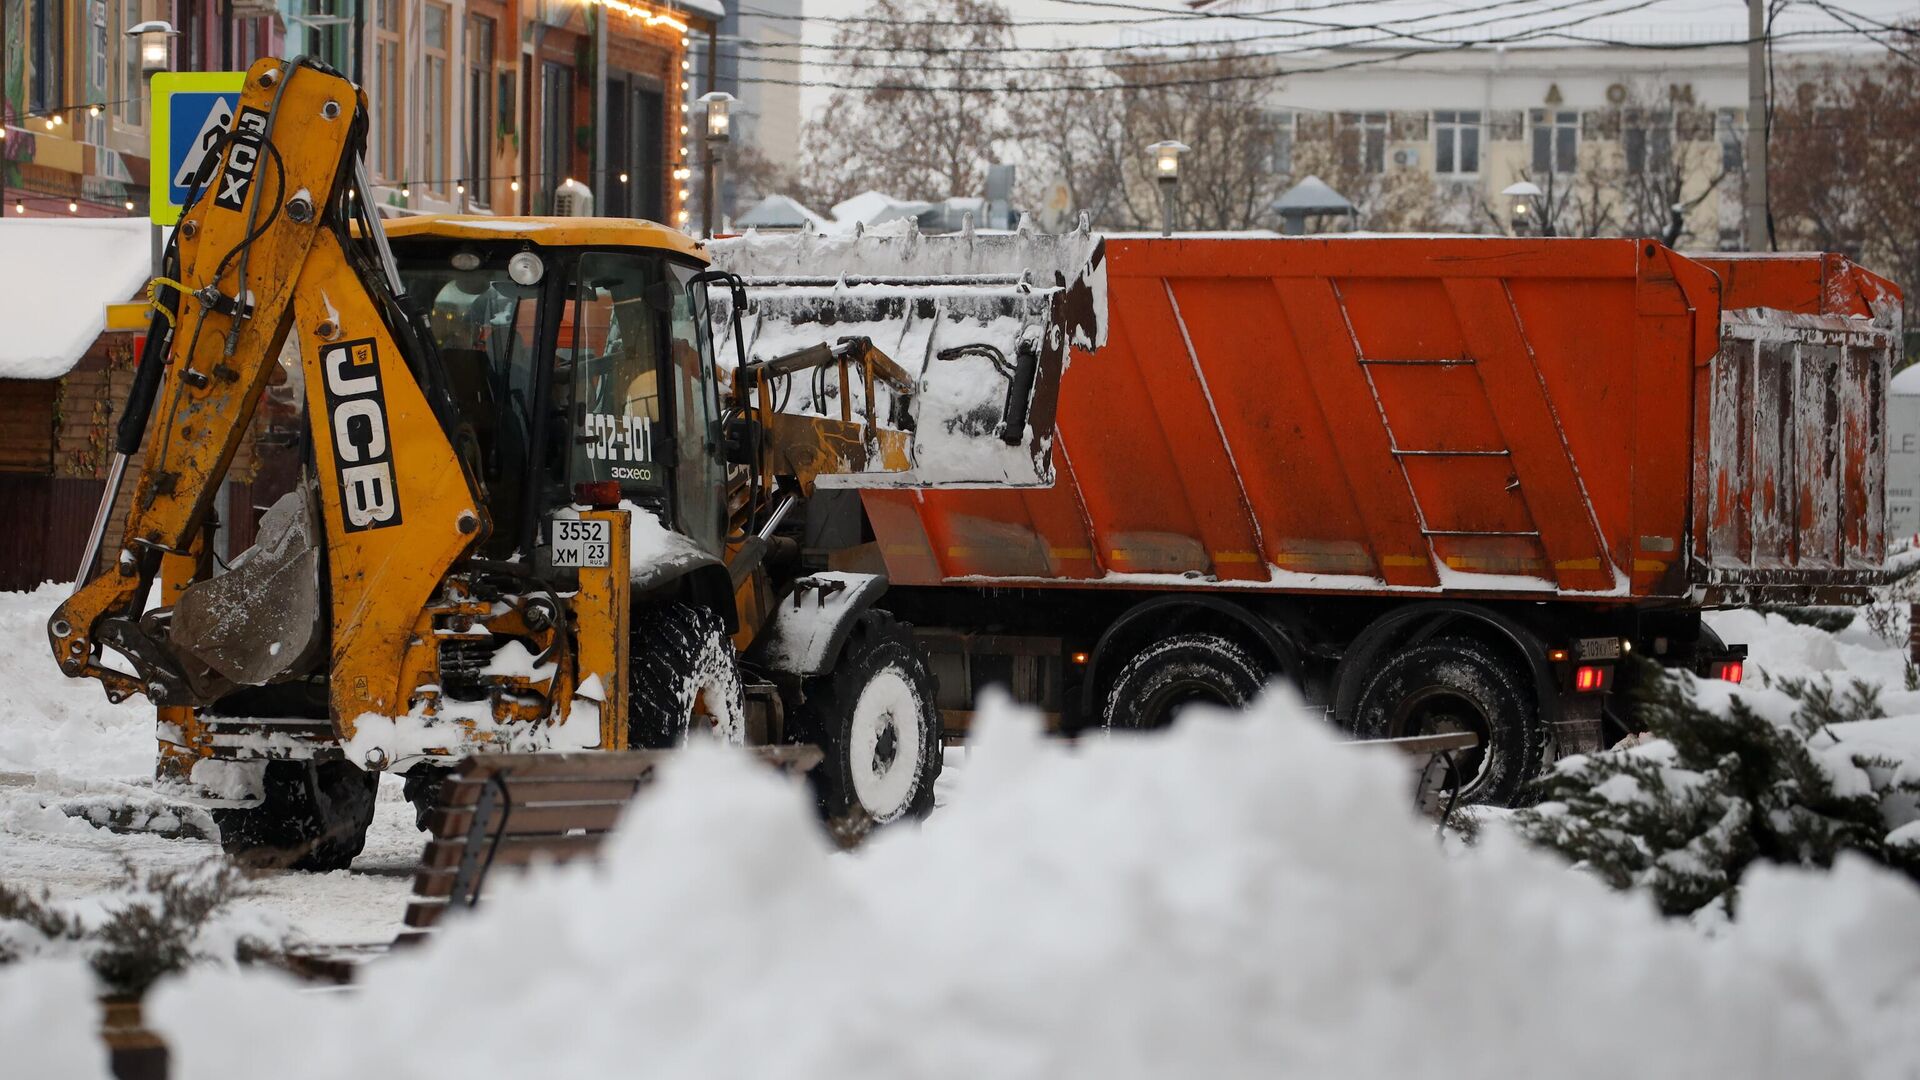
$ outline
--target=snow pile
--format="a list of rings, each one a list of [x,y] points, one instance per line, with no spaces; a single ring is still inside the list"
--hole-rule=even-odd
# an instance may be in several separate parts
[[[103,1080],[110,1076],[106,1049],[100,1038],[101,1010],[96,1000],[92,976],[80,962],[39,960],[0,966],[0,1054],[4,1055],[8,1075],[35,1080]]]
[[[47,379],[65,376],[105,328],[105,305],[134,299],[150,273],[149,221],[143,218],[90,219],[16,218],[0,219],[0,251],[14,256],[0,261],[0,350],[0,378]]]
[[[138,781],[152,772],[154,746],[152,711],[134,707],[112,708],[97,681],[68,679],[61,673],[48,650],[45,625],[50,613],[72,591],[72,585],[49,583],[31,592],[0,592],[0,684],[6,691],[0,698],[0,774],[26,774],[48,787],[56,780],[83,778],[90,783]]]
[[[1168,735],[1063,746],[1041,740],[1031,717],[1002,708],[985,712],[959,797],[922,829],[885,832],[852,858],[828,853],[801,788],[721,748],[689,750],[635,809],[600,868],[567,867],[503,888],[426,950],[372,967],[356,994],[318,997],[269,975],[203,971],[162,987],[149,1005],[184,1077],[519,1076],[536,1060],[545,1074],[834,1077],[1275,1076],[1641,1075],[1774,1077],[1892,1075],[1919,1058],[1920,891],[1868,867],[1843,862],[1830,877],[1761,870],[1748,877],[1746,917],[1713,940],[1492,831],[1471,852],[1449,857],[1407,809],[1405,764],[1386,754],[1340,746],[1288,702],[1271,697],[1246,718],[1196,712]]]

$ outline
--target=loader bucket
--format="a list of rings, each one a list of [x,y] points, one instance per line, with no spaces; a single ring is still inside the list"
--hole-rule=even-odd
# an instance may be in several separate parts
[[[841,487],[1044,487],[1053,484],[1051,455],[1059,383],[1072,347],[1091,352],[1104,344],[1106,313],[1104,251],[1101,238],[1084,229],[1057,235],[1029,232],[922,235],[910,229],[883,235],[750,234],[710,244],[715,266],[743,277],[747,300],[741,321],[747,360],[756,364],[812,346],[864,336],[915,379],[915,390],[903,410],[895,410],[891,388],[876,386],[876,412],[912,432],[911,469],[890,468],[879,460],[868,470],[820,478],[823,485]],[[775,395],[781,412],[807,416],[842,416],[842,393],[855,412],[865,412],[864,387],[821,374],[791,376]],[[731,299],[715,289],[714,331],[730,340]],[[733,349],[722,346],[723,368],[731,368]]]

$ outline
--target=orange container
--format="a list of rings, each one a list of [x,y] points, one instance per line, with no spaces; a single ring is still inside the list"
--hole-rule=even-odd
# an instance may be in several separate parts
[[[1320,238],[1108,239],[1109,344],[1097,354],[1076,353],[1062,383],[1051,490],[869,491],[862,496],[891,580],[898,585],[1024,585],[1557,597],[1608,602],[1740,594],[1852,594],[1883,555],[1883,394],[1894,333],[1882,324],[1891,286],[1831,257],[1698,261],[1646,240]],[[1758,447],[1790,463],[1820,458],[1818,474],[1749,468]],[[1786,434],[1756,442],[1742,418],[1767,408]],[[1751,341],[1744,361],[1716,368],[1723,337]],[[1723,321],[1722,279],[1743,309]],[[1838,348],[1838,367],[1812,358]],[[1789,505],[1778,492],[1804,480]]]

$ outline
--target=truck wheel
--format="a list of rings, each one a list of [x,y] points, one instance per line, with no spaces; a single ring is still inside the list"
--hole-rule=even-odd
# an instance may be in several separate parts
[[[1186,632],[1156,641],[1131,658],[1120,670],[1106,696],[1101,722],[1107,730],[1143,731],[1168,727],[1179,710],[1194,703],[1208,703],[1238,709],[1255,699],[1269,675],[1241,646],[1226,636],[1205,632]]]
[[[908,817],[923,817],[932,809],[935,784],[943,763],[943,726],[937,710],[935,684],[929,666],[907,628],[884,611],[868,611],[854,627],[833,673],[807,681],[799,728],[822,748],[826,758],[811,774],[825,817],[836,822],[853,813],[879,826]]]
[[[346,869],[363,848],[377,800],[378,776],[342,760],[324,762],[278,761],[268,763],[263,779],[265,800],[257,806],[243,809],[213,809],[225,854],[246,866],[322,872]]]
[[[1468,638],[1436,638],[1416,643],[1389,656],[1364,684],[1350,725],[1353,733],[1364,740],[1472,730],[1481,737],[1479,748],[1454,754],[1454,764],[1442,786],[1461,804],[1511,805],[1535,770],[1540,750],[1534,693],[1517,669],[1487,644]]]
[[[744,739],[744,702],[735,653],[721,617],[710,608],[676,602],[635,611],[629,660],[629,744],[636,748],[665,749],[683,743],[690,734],[710,732],[722,741],[738,743]]]

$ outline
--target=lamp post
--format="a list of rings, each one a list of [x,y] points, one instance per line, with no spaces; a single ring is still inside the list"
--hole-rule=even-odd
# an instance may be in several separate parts
[[[1522,180],[1508,186],[1502,190],[1501,195],[1509,200],[1510,218],[1510,229],[1517,235],[1523,235],[1531,224],[1535,235],[1541,235],[1543,224],[1538,202],[1543,193],[1539,187],[1530,181]]]
[[[703,210],[703,233],[709,240],[714,234],[717,219],[716,202],[718,195],[717,175],[722,148],[730,139],[730,106],[736,97],[724,91],[711,91],[696,99],[705,106],[706,122],[705,148],[707,161]]]
[[[1153,159],[1153,171],[1160,189],[1163,215],[1162,236],[1171,237],[1175,221],[1181,155],[1191,149],[1184,144],[1170,139],[1150,144],[1146,149]]]
[[[146,119],[150,125],[153,121],[152,111],[153,104],[152,81],[155,74],[172,69],[174,41],[180,34],[170,23],[163,20],[147,20],[139,23],[127,29],[124,34],[138,45],[141,68],[146,84]],[[150,227],[151,272],[154,277],[161,276],[163,252],[161,228],[156,224]],[[149,167],[162,167],[162,163],[152,162]],[[151,221],[153,212],[150,206],[149,215]]]

